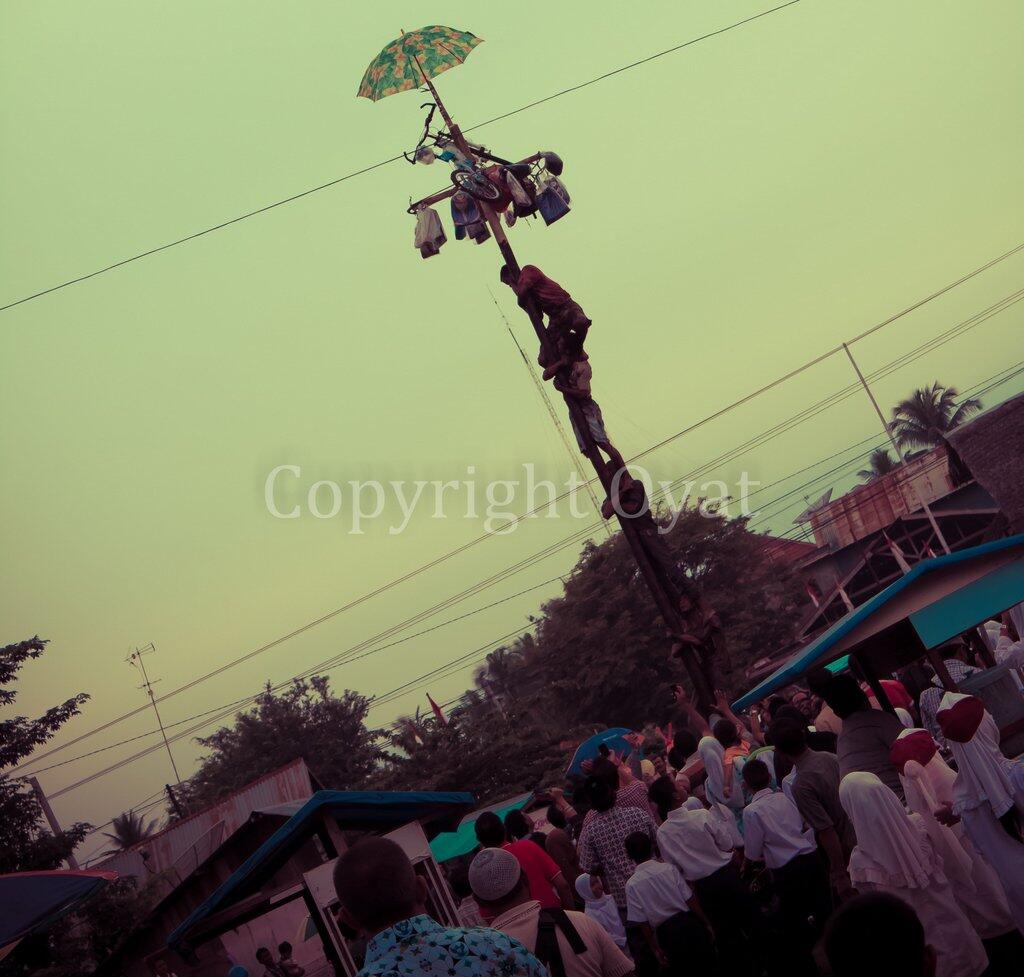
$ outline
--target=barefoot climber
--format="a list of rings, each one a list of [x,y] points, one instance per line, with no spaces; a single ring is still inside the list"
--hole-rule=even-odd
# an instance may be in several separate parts
[[[721,625],[717,614],[704,600],[695,584],[685,573],[683,567],[674,557],[665,538],[652,514],[643,484],[624,470],[619,478],[615,500],[607,499],[602,507],[602,515],[608,520],[616,511],[632,522],[646,552],[662,578],[667,581],[685,629],[684,633],[672,633],[673,644],[670,653],[672,657],[680,657],[684,645],[696,648],[703,670],[713,688],[713,658],[719,649],[721,638]]]
[[[625,464],[621,455],[611,442],[605,429],[600,408],[591,394],[592,369],[583,346],[591,322],[582,309],[561,286],[533,265],[525,266],[517,278],[507,265],[501,268],[500,279],[516,293],[520,306],[525,308],[531,300],[538,311],[548,317],[545,341],[538,361],[544,368],[544,380],[554,379],[555,388],[576,402],[585,418],[593,443],[609,457],[608,477],[612,478]],[[580,451],[586,453],[587,446],[571,410],[570,418]]]

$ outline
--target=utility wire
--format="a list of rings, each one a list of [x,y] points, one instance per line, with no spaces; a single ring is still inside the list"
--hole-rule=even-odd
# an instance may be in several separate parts
[[[303,678],[340,664],[346,664],[392,648],[441,629],[560,581],[562,577],[556,576],[463,614],[386,644],[375,647],[360,654],[346,657],[342,660],[331,659],[271,686],[271,691],[278,691]],[[157,734],[155,729],[147,731],[106,746],[27,772],[23,776],[34,776]],[[254,701],[267,690],[264,686],[259,692],[212,708],[166,725],[165,729],[172,729],[210,715]]]
[[[158,703],[186,691],[307,631],[441,564],[495,535],[495,530],[483,534],[428,562],[305,624],[158,697]],[[859,384],[851,384],[735,449],[672,482],[673,489],[712,466],[718,466],[759,445],[850,396],[859,389]],[[633,462],[742,405],[821,362],[842,349],[842,344],[685,428],[629,459]],[[540,559],[545,558],[589,532],[589,527],[514,565],[438,605],[442,609],[483,589]],[[884,325],[889,325],[908,313],[1023,249],[1022,243],[927,297],[854,338],[851,342],[875,332]],[[11,772],[16,772],[36,761],[47,758],[145,711],[146,706],[140,706],[28,760]],[[939,335],[938,340],[947,337],[968,325],[980,324],[981,318],[1002,310],[1023,296],[1018,291]],[[540,506],[514,519],[510,525],[515,525],[529,518],[546,506]],[[402,624],[415,624],[434,610],[429,609]],[[401,629],[400,625],[382,634],[387,637]],[[908,353],[894,360],[905,366]],[[571,493],[565,492],[552,501],[560,501]],[[875,379],[883,373],[875,371],[867,378]],[[369,643],[382,639],[379,635],[368,639]],[[915,351],[919,351],[936,341],[931,340]],[[602,522],[595,522],[592,528],[600,528]],[[355,648],[361,650],[363,643]]]
[[[2,312],[70,286],[84,282],[127,265],[205,236],[373,171],[403,159],[403,154],[398,154],[319,185],[299,192],[185,236],[118,261],[101,268],[31,294],[0,307]],[[469,132],[508,118],[560,97],[583,89],[602,81],[684,49],[705,40],[718,36],[796,4],[801,0],[791,0],[785,3],[631,63],[524,105],[482,122],[477,123],[462,131]]]
[[[523,627],[518,627],[504,635],[488,642],[484,645],[426,672],[422,675],[410,680],[395,688],[374,698],[371,702],[369,709],[374,709],[400,698],[409,692],[422,687],[431,681],[449,676],[469,664],[474,664],[486,658],[486,650],[524,631]],[[156,744],[104,769],[88,776],[50,795],[55,798],[117,770],[128,764],[151,754],[160,748],[160,744]],[[189,719],[205,717],[211,712],[218,711],[217,715],[175,735],[170,741],[174,742],[215,723],[235,711],[239,704],[252,701],[257,697],[248,697],[243,700],[238,700],[219,710],[211,710],[207,713],[202,713]],[[817,464],[850,450],[864,443],[865,439],[825,459],[821,459]],[[932,462],[929,468],[940,467],[940,460]],[[919,475],[923,469],[916,471],[912,476],[905,476],[904,480]],[[283,687],[293,681],[289,680],[280,684],[274,689]],[[999,383],[1005,382],[1011,376],[1003,376]],[[585,533],[596,527],[592,526],[581,532]],[[179,725],[191,720],[184,720],[172,725]],[[819,480],[822,476],[818,476],[814,481]],[[792,477],[792,473],[785,478]],[[582,534],[576,533],[574,537]],[[1007,373],[1004,369],[1003,374]]]

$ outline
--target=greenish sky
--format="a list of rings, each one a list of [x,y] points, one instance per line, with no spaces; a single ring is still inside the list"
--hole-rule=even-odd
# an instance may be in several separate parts
[[[20,709],[33,712],[81,689],[94,697],[67,738],[144,701],[125,655],[134,644],[157,644],[150,666],[166,691],[480,535],[481,520],[417,518],[398,536],[380,522],[358,537],[340,520],[273,520],[263,506],[263,480],[275,464],[302,465],[304,488],[317,479],[416,479],[520,477],[524,461],[564,478],[568,463],[486,289],[498,290],[496,249],[453,242],[427,263],[413,251],[408,199],[436,189],[447,173],[399,163],[131,266],[0,314],[3,562],[0,608],[5,642],[38,632],[52,640],[51,653],[22,673]],[[575,211],[555,227],[517,226],[513,246],[564,283],[591,313],[595,389],[612,435],[628,457],[1020,243],[1024,10],[1013,1],[805,0],[786,10],[474,133],[503,155],[553,147],[563,155]],[[519,4],[453,4],[304,2],[75,2],[7,3],[0,14],[0,130],[5,152],[0,194],[0,304],[387,157],[415,142],[422,121],[415,92],[373,104],[353,97],[366,63],[400,29],[445,22],[487,41],[438,84],[452,111],[466,126],[770,7],[771,1]],[[323,660],[540,549],[584,523],[537,519],[164,705],[172,724]],[[333,685],[378,694],[522,624],[552,587],[333,672]],[[652,456],[654,473],[669,479],[716,456],[850,382],[838,357]],[[1019,305],[878,383],[885,404],[934,377],[965,389],[1023,359]],[[873,433],[870,407],[855,397],[715,473],[771,482]],[[865,369],[874,369],[1021,287],[1022,254],[857,346]],[[103,821],[170,778],[163,753],[57,800],[58,816]],[[459,606],[460,613],[565,572],[575,560],[570,547]],[[42,775],[51,792],[152,741],[144,740]],[[82,744],[92,749],[151,728],[148,716]],[[440,702],[466,688],[468,669],[429,687]],[[419,692],[371,714],[382,723],[424,702]],[[506,293],[497,296],[532,355],[529,328]],[[174,748],[182,768],[190,770],[200,749],[189,740]],[[1019,379],[989,394],[990,401],[1020,390]]]

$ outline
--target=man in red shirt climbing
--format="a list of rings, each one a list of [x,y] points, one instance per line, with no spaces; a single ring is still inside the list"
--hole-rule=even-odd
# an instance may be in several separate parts
[[[526,308],[526,299],[531,298],[539,312],[548,316],[550,329],[560,332],[571,332],[581,348],[592,321],[564,288],[533,265],[525,265],[517,278],[507,265],[501,268],[500,279],[516,293],[520,306]]]
[[[545,275],[535,266],[527,264],[516,278],[507,265],[501,268],[500,279],[516,293],[520,306],[525,308],[531,299],[538,312],[548,315],[546,338],[538,361],[544,369],[544,380],[555,378],[555,387],[566,397],[575,401],[584,419],[593,443],[609,457],[608,479],[625,466],[624,459],[608,438],[599,406],[591,395],[592,371],[583,344],[591,322],[582,309],[559,284]],[[581,452],[587,453],[587,442],[571,410],[570,419]]]

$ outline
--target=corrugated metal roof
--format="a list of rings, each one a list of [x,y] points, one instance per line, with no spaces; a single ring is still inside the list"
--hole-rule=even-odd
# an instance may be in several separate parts
[[[208,808],[171,825],[125,852],[121,852],[96,864],[96,868],[113,869],[122,875],[141,876],[150,873],[169,871],[181,882],[227,837],[234,833],[255,811],[294,801],[305,802],[313,793],[311,777],[305,762],[301,758],[254,781]],[[149,856],[143,859],[144,851]]]

